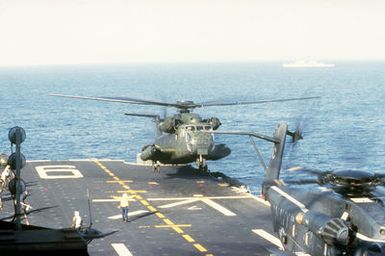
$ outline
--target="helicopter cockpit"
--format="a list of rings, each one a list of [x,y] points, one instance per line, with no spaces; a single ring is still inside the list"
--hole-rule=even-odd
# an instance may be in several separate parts
[[[191,124],[187,125],[182,125],[181,128],[181,134],[184,139],[187,143],[187,148],[188,146],[189,152],[197,148],[195,147],[202,147],[207,148],[207,150],[211,149],[213,145],[214,137],[215,136],[211,133],[209,132],[213,130],[213,128],[211,125],[205,124]]]
[[[212,131],[213,129],[211,125],[185,125],[184,127],[185,131],[189,132],[202,131]]]

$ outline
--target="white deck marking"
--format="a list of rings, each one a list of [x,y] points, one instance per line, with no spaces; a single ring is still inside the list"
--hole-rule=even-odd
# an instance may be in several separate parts
[[[118,198],[114,199],[93,199],[92,202],[120,202],[120,199]],[[128,198],[128,201],[132,201],[132,202],[136,201],[136,200],[132,198]]]
[[[200,200],[205,203],[215,209],[220,212],[226,216],[235,216],[237,215],[224,207],[213,201],[209,199],[205,198]]]
[[[261,237],[266,240],[278,247],[279,249],[283,250],[283,247],[280,240],[276,237],[272,235],[266,231],[262,229],[253,229],[252,232],[253,232]]]
[[[144,213],[148,213],[150,211],[142,210],[137,210],[139,211],[130,212],[126,215],[131,216],[139,215]],[[116,215],[108,217],[108,219],[120,219],[122,218],[122,214],[117,214],[119,215]]]
[[[83,176],[81,173],[75,166],[71,165],[46,165],[44,166],[36,166],[35,168],[40,178],[45,179],[66,179],[83,178]],[[60,175],[58,174],[68,173],[69,172],[72,174]]]
[[[250,195],[245,195],[247,196],[219,196],[205,197],[201,196],[187,197],[183,197],[165,198],[147,198],[148,201],[177,201],[181,200],[198,199],[237,199],[254,199],[254,196]]]
[[[93,199],[92,202],[118,202],[121,200],[117,199]]]
[[[190,207],[189,206],[188,210],[202,210],[202,208],[198,207],[195,205]]]
[[[123,243],[113,243],[111,244],[112,246],[119,256],[133,256],[131,252],[128,249]]]
[[[199,199],[187,199],[189,200],[185,200],[178,202],[173,203],[160,206],[158,207],[161,208],[170,208],[176,206],[187,204],[201,200]]]

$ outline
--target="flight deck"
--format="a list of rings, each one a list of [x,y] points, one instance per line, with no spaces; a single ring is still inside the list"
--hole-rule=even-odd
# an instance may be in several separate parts
[[[279,240],[273,235],[270,208],[263,200],[249,193],[245,189],[230,185],[227,179],[222,177],[218,178],[189,166],[162,166],[160,172],[154,172],[152,166],[139,165],[118,160],[89,159],[85,160],[49,161],[29,161],[22,171],[22,178],[27,184],[27,189],[31,194],[26,201],[35,209],[53,207],[48,209],[32,213],[27,217],[30,224],[53,228],[70,228],[74,211],[79,211],[85,227],[89,225],[105,233],[118,231],[106,237],[93,240],[88,247],[88,254],[93,255],[117,255],[122,256],[157,255],[161,256],[188,255],[276,255],[281,253]],[[124,192],[130,196],[129,221],[123,223],[118,201]],[[6,216],[12,214],[11,202],[5,202],[0,216]]]

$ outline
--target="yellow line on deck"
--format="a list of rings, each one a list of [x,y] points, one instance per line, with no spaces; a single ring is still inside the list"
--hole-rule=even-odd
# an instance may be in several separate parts
[[[154,207],[150,205],[146,207],[152,212],[157,212],[157,209]]]
[[[167,219],[163,219],[164,222],[168,225],[175,225],[172,221],[166,218]]]
[[[129,193],[135,198],[143,205],[147,207],[150,211],[155,212],[157,217],[164,221],[168,225],[158,225],[154,227],[162,228],[166,227],[171,228],[176,232],[182,236],[187,242],[192,243],[196,241],[190,236],[184,233],[184,232],[179,226],[187,227],[191,227],[191,224],[184,224],[178,225],[174,223],[169,219],[167,218],[161,213],[153,206],[146,200],[141,196],[137,193],[146,193],[146,190],[131,190],[129,186],[126,185],[125,182],[117,177],[100,162],[96,159],[93,161],[103,170],[114,179],[111,183],[116,181],[119,184],[126,190],[124,191],[118,191],[118,193]],[[200,244],[196,243],[192,245],[200,252],[207,252],[207,249]],[[194,197],[203,197],[203,195],[194,195]],[[206,256],[214,256],[211,254],[206,254]]]
[[[133,190],[129,189],[127,190],[120,190],[116,192],[121,193],[129,193],[133,194],[138,193],[145,193],[148,191],[144,190]]]
[[[156,214],[159,218],[164,219],[162,218],[166,218],[165,215],[161,214],[163,213],[157,212]]]
[[[130,180],[118,180],[118,179],[115,175],[114,179],[116,180],[109,180],[105,182],[107,183],[131,183],[134,181]]]
[[[150,205],[147,200],[142,199],[142,200],[139,201],[143,204],[143,205],[148,206]]]
[[[196,243],[195,245],[194,243],[194,247],[200,251],[201,252],[207,252],[207,249],[205,248],[201,245]]]
[[[186,234],[184,235],[182,235],[185,240],[191,243],[195,242],[195,240],[190,236]]]
[[[183,227],[191,227],[191,224],[179,224],[175,225],[156,225],[153,227],[158,228],[168,228]]]

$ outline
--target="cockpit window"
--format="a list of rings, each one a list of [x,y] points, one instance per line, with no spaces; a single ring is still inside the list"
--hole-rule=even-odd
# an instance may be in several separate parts
[[[202,126],[196,126],[197,131],[199,131],[203,130],[204,127]]]
[[[185,125],[185,129],[187,132],[202,131],[210,131],[212,130],[212,126],[208,125],[187,125],[186,127]]]
[[[193,126],[186,126],[186,130],[189,131],[195,131],[195,127]]]

